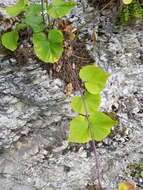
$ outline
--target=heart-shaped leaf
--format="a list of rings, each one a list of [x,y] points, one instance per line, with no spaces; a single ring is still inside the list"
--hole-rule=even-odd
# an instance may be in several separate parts
[[[28,1],[29,0],[19,0],[16,4],[5,8],[4,9],[9,15],[10,16],[16,16],[21,13],[24,9]]]
[[[49,62],[53,63],[58,61],[60,58],[62,54],[63,50],[62,41],[63,43],[63,35],[61,31],[54,29],[50,30],[47,37],[46,34],[42,33],[37,33],[33,34],[33,39],[32,39],[34,46],[34,50],[36,54],[39,58],[40,59],[45,62]]]
[[[74,7],[75,5],[73,1],[65,2],[67,1],[61,0],[52,0],[53,4],[54,5],[50,5],[47,10],[48,13],[51,17],[56,18],[60,18],[64,16],[70,12]]]
[[[125,4],[130,4],[133,0],[123,0],[121,1]]]
[[[93,66],[89,65],[91,66],[86,66],[81,69],[79,75],[83,82],[85,82],[85,86],[88,91],[93,94],[99,94],[104,88],[107,80],[109,76],[109,75],[104,72],[99,68],[95,66]]]
[[[98,111],[100,103],[100,95],[98,94],[94,95],[89,93],[90,92],[85,92],[84,96],[84,100],[86,105],[87,111],[89,114],[94,112],[97,111]],[[74,111],[81,114],[86,114],[85,107],[82,97],[73,97],[72,99],[71,106]]]
[[[93,137],[96,141],[101,141],[108,136],[110,132],[112,127],[113,127],[113,125],[117,124],[117,122],[112,120],[112,119],[105,114],[101,112],[96,112],[90,115],[92,116],[89,117],[89,121],[91,125],[92,129]]]
[[[18,32],[16,30],[12,30],[14,31],[8,32],[3,34],[1,39],[2,41],[3,46],[4,46],[8,49],[12,51],[16,50],[17,46],[17,42],[19,38]]]
[[[88,122],[86,118],[82,116],[76,116],[78,117],[74,117],[70,124],[70,134],[68,140],[70,142],[83,143],[87,142],[91,140],[90,133],[90,131],[88,127]]]

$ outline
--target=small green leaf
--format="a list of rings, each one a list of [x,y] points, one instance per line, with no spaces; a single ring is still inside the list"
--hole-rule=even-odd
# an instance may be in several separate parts
[[[35,25],[33,24],[37,25],[41,24],[43,20],[42,21],[42,16],[31,15],[25,18],[27,19],[24,19],[24,22],[28,25]]]
[[[30,25],[32,28],[34,33],[36,33],[44,31],[44,30],[46,27],[46,25],[42,24],[36,25],[38,24],[32,24]]]
[[[9,15],[10,16],[16,16],[22,12],[22,10],[23,12],[26,4],[27,4],[28,0],[19,0],[15,5],[4,8],[4,9]]]
[[[22,21],[32,28],[35,33],[38,32],[42,32],[46,27],[47,26],[43,24],[43,18],[41,14],[42,9],[41,5],[37,4],[32,4],[28,6],[25,13],[25,19]]]
[[[52,0],[53,4],[54,5],[50,5],[47,10],[48,13],[51,17],[56,18],[60,18],[66,15],[67,14],[74,8],[75,4],[73,1],[65,2],[67,1],[61,0]]]
[[[33,41],[32,39],[34,46],[34,50],[36,54],[39,58],[40,59],[45,62],[49,62],[53,63],[59,60],[62,54],[63,50],[62,41],[63,43],[63,35],[61,31],[55,29],[51,29],[53,30],[50,30],[48,36],[47,36],[43,33],[37,33],[33,34]]]
[[[83,82],[85,82],[85,86],[88,91],[93,94],[97,94],[101,92],[104,88],[107,80],[109,76],[109,75],[105,73],[99,68],[95,66],[93,66],[89,65],[91,66],[86,66],[81,69],[79,75]]]
[[[33,3],[29,5],[26,9],[26,15],[34,15],[32,14],[39,15],[42,11],[42,6],[41,5],[36,3]]]
[[[83,143],[87,142],[91,140],[90,133],[90,131],[88,127],[88,122],[85,117],[81,116],[76,116],[78,117],[74,117],[70,124],[70,133],[68,141],[70,142]]]
[[[89,121],[91,125],[92,129],[93,137],[96,141],[101,141],[108,136],[110,132],[112,127],[113,127],[113,125],[117,124],[117,122],[112,120],[112,119],[105,114],[101,112],[96,112],[90,115],[92,116],[89,117]]]
[[[100,104],[100,95],[98,94],[94,95],[89,93],[90,92],[85,92],[84,96],[84,100],[86,104],[87,111],[89,114],[94,112],[97,111],[98,111]],[[81,114],[86,114],[85,107],[84,102],[83,104],[83,99],[80,97],[75,97],[73,98],[72,99],[71,106],[74,111]]]
[[[16,29],[17,31],[25,29],[28,25],[24,23],[21,23],[16,25]]]
[[[17,31],[13,30],[13,31],[5,33],[2,35],[2,40],[1,38],[3,46],[7,47],[6,48],[11,50],[12,51],[16,50],[17,46],[17,42],[19,38],[18,33]]]
[[[42,16],[36,16],[32,15],[30,16],[25,19],[24,18],[24,22],[32,28],[35,33],[38,32],[42,32],[46,27],[46,25],[42,24],[43,18],[42,20]]]

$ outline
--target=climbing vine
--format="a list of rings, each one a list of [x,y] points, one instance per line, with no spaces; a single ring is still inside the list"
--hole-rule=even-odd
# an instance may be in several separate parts
[[[104,87],[109,75],[105,73],[99,68],[95,66],[84,66],[80,71],[79,75],[84,84],[87,91],[81,94],[81,97],[76,97],[72,98],[71,106],[73,110],[79,114],[79,115],[73,118],[70,125],[70,132],[69,141],[72,142],[83,143],[87,142],[91,140],[101,141],[108,136],[112,128],[117,122],[112,120],[110,117],[103,113],[99,111],[100,105],[100,99],[101,101],[100,93],[104,88]]]
[[[104,72],[99,68],[95,66],[91,65],[90,65],[83,67],[80,71],[79,75],[85,86],[86,89],[83,93],[83,91],[80,87],[77,76],[76,75],[71,68],[71,72],[73,72],[73,76],[76,83],[80,92],[80,96],[74,97],[72,98],[71,105],[72,109],[78,114],[77,116],[73,118],[70,124],[70,129],[68,141],[71,142],[81,143],[85,143],[91,141],[92,143],[93,148],[95,157],[97,173],[98,185],[99,188],[102,189],[102,185],[100,179],[100,171],[98,159],[98,154],[97,154],[95,141],[101,141],[108,136],[113,126],[117,124],[117,122],[113,120],[108,116],[100,111],[100,106],[101,98],[100,93],[104,88],[106,83],[109,76],[109,75]]]

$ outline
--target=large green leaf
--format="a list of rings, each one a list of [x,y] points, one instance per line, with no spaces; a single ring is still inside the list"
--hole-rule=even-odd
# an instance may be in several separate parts
[[[26,4],[27,4],[28,0],[19,0],[16,4],[5,8],[4,10],[6,10],[6,11],[9,15],[10,16],[16,16],[22,12],[22,10],[23,12]]]
[[[14,30],[10,32],[8,32],[3,34],[1,39],[2,41],[3,46],[4,46],[8,49],[12,51],[16,50],[17,46],[17,42],[19,38],[18,32]]]
[[[84,100],[86,105],[87,111],[89,114],[94,112],[97,111],[98,111],[100,104],[100,96],[99,94],[93,95],[95,94],[90,94],[89,92],[85,92],[84,96]],[[71,106],[74,111],[79,113],[82,114],[86,114],[85,107],[83,100],[81,97],[73,97],[72,99]]]
[[[87,142],[91,140],[90,133],[90,131],[88,127],[88,122],[85,117],[81,116],[76,116],[78,117],[74,117],[70,124],[70,134],[68,140],[70,142],[83,143]]]
[[[62,54],[63,50],[62,41],[63,43],[63,35],[61,31],[55,29],[51,29],[53,30],[50,30],[48,36],[47,36],[43,33],[37,33],[33,34],[33,41],[32,39],[34,46],[34,50],[36,54],[39,58],[40,59],[45,62],[50,62],[52,63],[57,62],[60,58]]]
[[[93,94],[97,94],[101,92],[104,88],[107,80],[109,76],[109,75],[102,71],[99,67],[93,66],[89,65],[91,66],[86,66],[81,69],[79,75],[83,82],[85,82],[85,86],[88,91]]]
[[[112,119],[105,114],[101,112],[96,112],[90,115],[92,116],[89,117],[89,121],[92,128],[93,138],[97,141],[101,141],[108,136],[110,132],[112,127],[113,127],[113,125],[117,124],[117,122],[112,120]]]
[[[67,1],[61,0],[52,0],[53,4],[54,5],[50,5],[47,10],[48,13],[51,17],[56,18],[60,18],[66,15],[67,14],[74,8],[75,4],[73,1],[65,2]]]

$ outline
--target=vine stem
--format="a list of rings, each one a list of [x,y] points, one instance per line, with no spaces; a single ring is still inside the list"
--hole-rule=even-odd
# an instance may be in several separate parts
[[[95,141],[93,137],[93,133],[91,125],[90,124],[88,126],[90,130],[91,139],[93,140],[91,140],[94,154],[95,158],[96,166],[97,171],[96,172],[98,182],[98,186],[100,189],[101,190],[102,190],[102,187],[100,179],[100,171],[99,158],[96,147]],[[85,116],[88,122],[89,123],[89,114],[88,112],[86,103],[83,92],[81,89],[78,79],[77,75],[74,71],[73,73],[73,70],[71,66],[67,60],[71,73],[73,79],[74,79],[79,91],[84,105],[85,113],[86,113]]]

